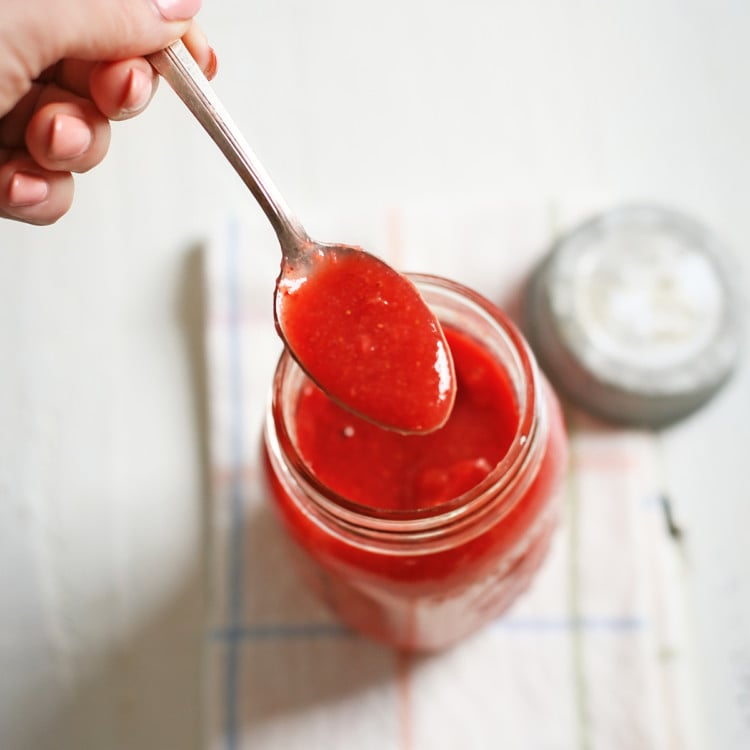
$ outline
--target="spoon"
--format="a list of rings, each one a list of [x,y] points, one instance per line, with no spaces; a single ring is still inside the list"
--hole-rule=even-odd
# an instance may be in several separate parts
[[[367,420],[403,433],[428,433],[446,424],[455,398],[455,375],[451,355],[439,322],[427,306],[414,284],[382,261],[356,246],[314,242],[292,213],[183,43],[179,41],[149,56],[150,63],[164,77],[228,159],[252,193],[274,229],[281,247],[282,261],[274,295],[274,317],[277,331],[301,369],[335,402]]]

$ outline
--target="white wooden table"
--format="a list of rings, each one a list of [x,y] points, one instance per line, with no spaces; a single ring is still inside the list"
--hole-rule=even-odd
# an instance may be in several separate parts
[[[76,202],[69,216],[50,229],[0,224],[0,748],[197,748],[201,697],[200,643],[205,603],[206,424],[201,342],[201,292],[196,247],[224,209],[257,210],[242,185],[165,85],[146,116],[116,126],[110,156],[105,165],[79,179]],[[375,6],[331,0],[259,0],[249,3],[207,2],[201,20],[220,56],[217,89],[287,197],[304,218],[320,203],[396,201],[488,193],[513,197],[589,193],[653,200],[685,210],[712,226],[736,252],[742,290],[750,292],[750,45],[750,6],[738,0],[513,2],[385,0]],[[745,364],[720,396],[696,416],[662,434],[664,483],[684,531],[691,608],[694,613],[697,676],[711,747],[729,750],[750,747],[750,544],[750,491],[745,477],[750,429],[750,370]]]

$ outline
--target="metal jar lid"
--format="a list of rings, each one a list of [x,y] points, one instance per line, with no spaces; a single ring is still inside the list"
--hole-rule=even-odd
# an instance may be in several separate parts
[[[605,418],[642,426],[663,426],[688,414],[708,400],[729,377],[737,361],[740,345],[740,320],[737,297],[726,263],[726,253],[716,238],[701,225],[680,213],[651,206],[627,206],[604,213],[580,226],[557,242],[532,276],[526,300],[526,323],[528,339],[548,377],[559,390],[579,405]]]

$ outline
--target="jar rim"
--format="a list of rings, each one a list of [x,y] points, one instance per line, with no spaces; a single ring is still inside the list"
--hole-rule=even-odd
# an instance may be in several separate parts
[[[488,503],[504,495],[503,490],[514,485],[526,472],[531,457],[531,447],[538,442],[535,438],[540,426],[539,413],[544,404],[538,394],[539,375],[536,362],[527,343],[516,326],[507,315],[485,297],[460,283],[435,275],[408,272],[406,276],[422,291],[445,292],[467,302],[489,322],[505,340],[519,370],[518,419],[513,438],[505,454],[481,481],[465,492],[441,503],[427,507],[407,510],[378,508],[353,501],[339,494],[318,479],[300,454],[282,413],[280,386],[289,370],[300,369],[287,349],[282,353],[275,372],[274,385],[268,407],[267,425],[275,424],[276,438],[296,481],[302,483],[313,497],[317,508],[336,521],[354,529],[388,533],[393,531],[435,533],[467,517],[473,518]],[[515,502],[508,502],[494,518],[509,511]],[[522,493],[512,493],[517,498]]]

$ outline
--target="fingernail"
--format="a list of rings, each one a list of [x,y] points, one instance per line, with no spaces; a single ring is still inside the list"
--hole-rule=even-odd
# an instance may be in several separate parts
[[[137,112],[144,108],[149,102],[152,92],[152,80],[150,76],[140,69],[133,68],[130,72],[121,104],[121,109],[124,114]]]
[[[217,72],[218,68],[218,59],[216,54],[213,48],[209,48],[209,61],[204,72],[207,79],[212,80],[215,76]]]
[[[49,191],[49,187],[47,181],[43,178],[39,176],[24,172],[16,172],[11,179],[8,191],[8,206],[17,208],[33,206],[38,204],[45,200]]]
[[[92,134],[87,124],[80,117],[59,113],[52,118],[48,150],[49,157],[55,160],[63,161],[75,158],[83,154],[91,144]]]
[[[195,16],[200,9],[201,5],[201,0],[154,0],[156,6],[163,18],[168,21],[179,21],[191,19]]]

